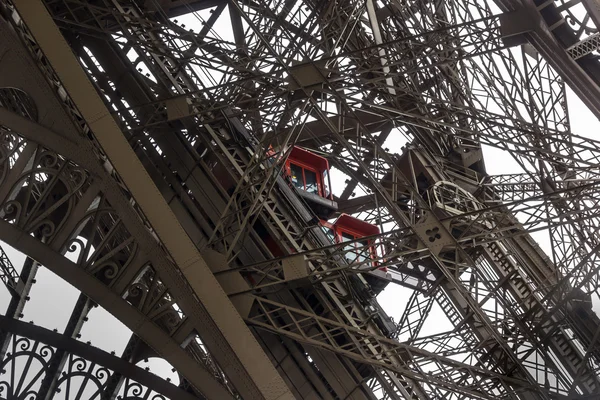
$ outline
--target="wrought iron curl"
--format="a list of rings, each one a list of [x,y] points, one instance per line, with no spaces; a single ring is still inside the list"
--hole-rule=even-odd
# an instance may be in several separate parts
[[[590,35],[598,32],[598,27],[594,27],[594,22],[588,17],[587,12],[582,21],[582,19],[576,16],[573,10],[577,7],[582,7],[578,2],[572,2],[568,0],[559,0],[555,6],[562,9],[562,15],[566,22],[573,28],[573,32],[577,37],[580,40]]]
[[[122,390],[122,394],[116,397],[119,399],[124,400],[166,400],[168,399],[164,396],[155,392],[148,388],[143,386],[136,382],[131,381],[127,379]]]
[[[70,235],[71,239],[63,246],[64,251],[76,257],[76,263],[82,268],[104,282],[109,283],[115,280],[123,270],[130,264],[137,253],[138,245],[131,235],[121,222],[120,218],[116,215],[113,209],[101,204],[100,206],[89,211],[80,221]]]
[[[39,148],[34,161],[34,167],[23,172],[20,177],[13,185],[9,192],[9,197],[2,206],[3,216],[5,220],[22,228],[28,232],[34,234],[41,240],[49,243],[65,222],[76,203],[82,190],[89,181],[87,173],[82,169],[64,160],[55,153]]]
[[[73,381],[83,377],[84,381],[83,386],[79,390],[87,392],[90,381],[95,387],[95,393],[101,393],[111,375],[111,371],[104,367],[96,365],[95,363],[80,357],[70,356],[68,362],[68,366],[64,368],[60,378],[57,382],[56,391],[57,393],[62,391],[62,386],[71,386]]]
[[[0,365],[0,396],[5,390],[6,392],[3,398],[16,398],[26,400],[33,400],[37,398],[37,387],[46,371],[48,370],[50,362],[55,353],[55,349],[50,346],[30,339],[26,337],[17,337],[12,339],[10,347],[13,351],[7,351]],[[19,369],[20,374],[14,372]],[[20,360],[26,361],[23,364]]]
[[[49,151],[42,151],[41,155],[39,157],[38,161],[40,166],[44,169],[56,169],[56,166],[57,168],[59,162],[59,158],[57,154]]]

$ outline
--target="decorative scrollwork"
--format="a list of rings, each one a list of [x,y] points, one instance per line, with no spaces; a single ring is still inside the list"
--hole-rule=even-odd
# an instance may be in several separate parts
[[[75,339],[66,339],[72,343],[57,342],[58,333],[53,333],[43,328],[31,325],[0,316],[4,324],[0,325],[1,333],[8,333],[11,338],[6,352],[0,362],[0,399],[31,400],[44,399],[49,392],[54,395],[50,398],[69,400],[85,400],[111,398],[126,400],[166,400],[170,398],[194,398],[191,394],[176,386],[167,379],[159,389],[154,388],[152,382],[166,378],[152,374],[141,366],[132,366],[138,370],[136,377],[142,376],[145,384],[133,379],[129,375],[130,367],[121,366],[116,372],[100,363],[108,357],[120,358],[106,354],[97,358],[97,349],[92,352],[83,349],[78,345],[74,347]],[[53,382],[49,387],[42,384],[44,382]],[[78,349],[75,354],[70,350],[74,348]]]
[[[109,286],[132,261],[137,251],[138,245],[121,220],[104,198],[97,198],[71,235],[71,240],[65,244],[64,250],[70,258],[76,258],[75,262],[81,267]]]
[[[23,337],[18,337],[12,339],[4,358],[0,364],[0,398],[11,399],[15,399],[34,400],[43,378],[49,367],[50,361],[55,353],[55,349],[42,343]]]
[[[19,136],[14,134],[10,131],[0,126],[0,185],[3,183],[9,170],[14,164],[24,146],[24,140]]]
[[[18,226],[25,231],[46,242],[50,242],[55,234],[65,222],[85,187],[89,184],[90,179],[86,171],[54,153],[39,147],[29,167],[11,187],[8,197],[0,207],[0,217]]]
[[[131,304],[136,307],[143,313],[147,315],[167,332],[171,334],[182,324],[186,317],[178,306],[175,299],[170,293],[167,288],[160,279],[156,271],[151,265],[147,265],[138,275],[132,284],[124,294],[124,298]]]
[[[57,382],[55,392],[58,393],[64,392],[61,397],[68,399],[89,399],[99,398],[106,384],[111,375],[109,370],[83,358],[72,355],[67,356],[67,361],[60,377]]]
[[[556,5],[561,11],[562,16],[571,27],[578,40],[580,40],[590,35],[598,32],[598,28],[594,24],[593,20],[589,16],[583,5],[579,2],[573,2],[569,0],[556,0]]]
[[[148,388],[143,386],[138,383],[131,381],[127,379],[124,384],[120,394],[118,398],[124,400],[167,400],[167,398],[155,392]]]

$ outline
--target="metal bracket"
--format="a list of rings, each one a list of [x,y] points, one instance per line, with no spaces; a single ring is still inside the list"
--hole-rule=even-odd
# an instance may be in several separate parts
[[[289,281],[308,277],[308,266],[305,257],[302,255],[295,255],[290,257],[283,259],[282,264],[284,275],[285,280]]]
[[[167,112],[168,121],[177,120],[192,115],[189,98],[186,96],[180,96],[178,97],[172,98],[165,101]]]
[[[434,255],[438,255],[444,247],[451,245],[455,242],[448,232],[449,226],[442,224],[432,213],[426,213],[423,221],[415,225],[414,226],[414,231],[421,241]]]

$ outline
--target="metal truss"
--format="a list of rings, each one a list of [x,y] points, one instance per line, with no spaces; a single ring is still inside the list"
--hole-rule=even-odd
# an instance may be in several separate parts
[[[19,275],[17,271],[3,249],[0,247],[0,279],[5,286],[14,294],[18,293],[19,289],[18,288],[20,282]]]
[[[107,398],[137,385],[172,398],[343,398],[362,399],[571,398],[600,394],[600,321],[591,308],[591,295],[599,295],[598,220],[600,141],[570,132],[565,81],[600,115],[595,58],[598,16],[591,1],[582,2],[589,17],[580,22],[571,9],[581,2],[470,1],[336,2],[256,0],[242,1],[152,1],[6,0],[2,3],[3,31],[10,32],[13,60],[0,59],[0,126],[0,239],[30,256],[19,273],[5,261],[1,279],[15,293],[2,320],[2,361],[15,371],[16,346],[26,346],[24,358],[43,360],[40,372],[33,373],[41,393],[54,393],[66,384],[78,364],[101,378],[93,390]],[[336,199],[340,209],[379,226],[382,233],[368,238],[377,242],[378,256],[370,260],[368,247],[330,243],[313,213],[280,173],[292,145],[300,145],[326,157],[348,179]],[[62,336],[17,321],[39,265],[47,267],[83,292]],[[75,340],[92,305],[104,306],[135,334],[121,360],[111,357]],[[413,291],[399,323],[393,323],[377,303],[366,276],[386,266],[393,282]],[[145,347],[174,365],[183,380],[179,390],[127,364]],[[488,176],[481,146],[492,146],[513,156],[523,173]],[[450,330],[432,334],[425,332],[435,310],[449,322]],[[546,234],[551,245],[546,255],[531,237]],[[6,390],[27,392],[27,383],[7,379]],[[270,237],[281,252],[275,258],[265,239]],[[176,20],[196,21],[191,30]],[[566,30],[565,21],[575,21],[576,29]]]
[[[287,335],[295,340],[344,354],[361,362],[380,365],[390,371],[395,371],[404,376],[412,378],[416,381],[422,381],[426,387],[430,385],[432,394],[441,393],[439,389],[460,393],[476,398],[492,398],[496,396],[495,392],[498,386],[516,384],[523,391],[529,389],[526,382],[511,382],[511,378],[483,371],[468,364],[458,363],[453,360],[406,345],[384,337],[379,337],[363,331],[278,303],[264,299],[254,298],[258,304],[259,312],[249,319],[249,323],[283,335]],[[391,361],[396,358],[402,363],[406,362],[405,366],[400,367]],[[436,372],[426,372],[425,368],[430,369]],[[374,354],[372,348],[381,351]]]
[[[0,382],[1,393],[4,398],[24,398],[34,396],[41,398],[52,398],[59,393],[69,399],[109,398],[116,395],[131,399],[145,399],[150,398],[162,400],[176,398],[192,400],[198,398],[169,382],[157,379],[155,375],[121,358],[104,352],[89,345],[37,326],[2,316],[0,320],[2,325],[1,335],[10,335],[1,365],[3,376]],[[53,361],[59,353],[65,360],[60,377],[53,375]],[[44,383],[48,377],[57,379],[52,389],[45,387]],[[111,387],[112,379],[118,376],[122,382],[118,388]]]

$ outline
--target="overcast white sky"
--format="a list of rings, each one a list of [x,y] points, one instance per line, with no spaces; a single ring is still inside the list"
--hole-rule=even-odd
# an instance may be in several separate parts
[[[38,325],[51,329],[64,330],[66,323],[78,297],[78,291],[44,268],[41,268],[31,294],[31,299],[25,307],[23,321],[33,321]],[[121,353],[130,336],[129,330],[101,308],[92,309],[89,320],[84,326],[81,335],[81,341],[91,341],[93,345],[105,350]],[[569,91],[568,96],[572,131],[583,136],[596,136],[600,125],[597,120],[573,93]],[[399,286],[391,285],[378,297],[382,305],[395,321],[399,321],[411,291]],[[489,174],[502,174],[522,171],[509,155],[499,150],[486,147],[484,151],[487,170]],[[430,334],[450,329],[450,325],[437,307],[431,314],[436,318],[429,318],[422,332]],[[176,384],[178,380],[165,362],[156,360],[151,363],[151,370],[165,377],[169,376]],[[16,268],[20,271],[24,256],[3,243],[3,246]],[[339,195],[343,189],[344,177],[337,171],[337,178],[332,181],[334,193]],[[9,300],[8,291],[1,285],[0,290],[0,306],[5,310]],[[543,249],[548,250],[548,243],[543,232],[535,235]],[[400,138],[392,138],[389,144],[399,152],[399,147],[405,141]],[[226,29],[219,34],[232,41],[231,31]],[[194,18],[189,16],[188,26],[194,26]],[[600,310],[600,302],[595,302],[596,309]],[[185,17],[178,20],[185,22]],[[199,13],[205,17],[207,13]],[[336,172],[331,173],[336,178]]]

